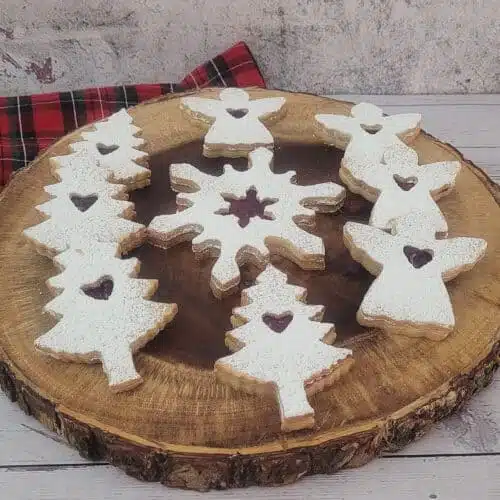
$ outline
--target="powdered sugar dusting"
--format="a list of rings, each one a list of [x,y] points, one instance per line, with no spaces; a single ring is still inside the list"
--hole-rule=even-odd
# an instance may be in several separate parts
[[[347,184],[350,190],[360,194],[366,198],[375,202],[370,218],[370,224],[383,229],[390,229],[392,219],[402,216],[414,211],[426,212],[428,218],[432,220],[436,231],[446,234],[448,229],[447,223],[437,204],[434,200],[450,192],[460,169],[460,163],[456,161],[446,161],[418,166],[418,157],[415,151],[402,143],[394,143],[385,150],[381,163],[367,157],[361,158],[352,158],[348,161],[343,162],[341,169],[341,177]]]
[[[133,164],[128,180],[135,180],[142,170],[148,170],[133,163],[135,158],[147,155],[131,147],[141,145],[143,141],[134,135],[140,130],[132,124],[132,117],[123,110],[104,121],[95,124],[96,131],[81,133],[89,140],[72,144],[72,149],[78,152],[64,156],[54,157],[50,159],[55,168],[54,172],[61,182],[45,187],[45,191],[54,197],[36,208],[50,219],[25,230],[25,235],[35,243],[41,252],[52,255],[74,247],[84,248],[92,246],[94,242],[104,242],[115,243],[117,248],[126,251],[142,242],[145,226],[129,220],[134,214],[132,203],[127,201],[127,186],[109,183]],[[119,163],[119,168],[115,171],[110,167],[103,167],[95,153],[98,142],[89,141],[105,141],[109,144],[120,143],[115,145],[118,149],[106,156],[111,156],[120,151],[120,156],[111,161]],[[84,211],[72,201],[75,196],[80,197],[92,196],[96,201]]]
[[[264,272],[259,275],[256,286],[246,289],[242,300],[243,306],[235,309],[234,314],[240,319],[244,319],[245,324],[227,333],[227,343],[230,348],[239,351],[216,361],[215,367],[216,374],[222,379],[252,392],[252,383],[269,384],[274,387],[279,404],[283,431],[312,426],[314,411],[307,400],[306,387],[313,387],[307,384],[318,384],[321,389],[339,363],[352,355],[350,350],[329,346],[325,342],[331,343],[335,338],[334,325],[329,323],[321,323],[323,306],[308,306],[302,302],[305,298],[305,289],[287,284],[286,276],[269,264]],[[280,315],[284,313],[293,314],[292,321],[282,333],[276,333],[267,326],[262,319],[265,314]]]
[[[125,241],[136,238],[139,244],[144,226],[121,217],[132,205],[128,202],[117,200],[103,196],[97,191],[98,198],[95,204],[85,212],[78,211],[68,195],[51,200],[37,208],[43,213],[49,216],[48,220],[25,230],[25,236],[54,253],[59,253],[71,247],[82,247],[91,246],[96,242],[111,242],[127,247]]]
[[[85,141],[97,144],[102,143],[110,145],[116,145],[120,148],[136,148],[142,146],[146,142],[142,138],[137,136],[142,130],[133,124],[132,116],[123,108],[105,120],[94,123],[94,130],[90,130],[82,132],[82,136]]]
[[[199,234],[192,240],[194,252],[202,252],[208,249],[218,250],[220,254],[212,270],[212,291],[217,295],[230,289],[239,283],[240,278],[239,265],[248,260],[253,260],[265,265],[269,259],[269,249],[293,259],[302,268],[324,268],[324,246],[321,239],[299,228],[293,220],[298,218],[305,223],[314,223],[315,211],[320,203],[322,210],[336,211],[343,200],[345,192],[341,186],[331,182],[309,186],[299,186],[290,182],[296,173],[273,174],[271,167],[272,153],[263,147],[250,152],[250,169],[242,172],[236,171],[229,165],[224,166],[224,174],[218,177],[204,174],[189,164],[171,165],[171,180],[174,191],[187,191],[177,196],[177,205],[189,208],[172,215],[162,215],[154,218],[148,228],[149,236],[153,243],[166,246],[171,242],[189,238],[194,233]],[[273,219],[252,218],[249,224],[241,228],[235,215],[219,215],[228,211],[229,204],[223,197],[245,198],[249,189],[255,189],[260,200],[273,200],[273,204],[266,208],[266,215]],[[306,200],[309,207],[303,206]]]
[[[412,137],[418,133],[422,115],[414,113],[385,116],[380,108],[372,104],[366,103],[361,103],[351,107],[351,116],[347,116],[332,114],[316,114],[315,118],[329,139],[335,146],[345,150],[345,159],[351,156],[369,158],[373,162],[378,162],[382,160],[383,153],[388,146],[400,143],[408,137]]]
[[[118,255],[143,242],[145,233],[143,225],[128,220],[134,213],[134,205],[127,200],[127,192],[137,181],[145,169],[135,164],[135,160],[147,154],[133,149],[144,141],[134,136],[140,130],[131,124],[132,119],[125,110],[95,125],[95,131],[81,133],[85,141],[73,144],[73,154],[51,158],[59,183],[44,187],[53,198],[36,208],[49,219],[25,230],[25,236],[34,241],[39,252],[54,256],[54,262],[64,271],[48,281],[48,286],[60,294],[46,305],[46,309],[60,320],[57,325],[34,342],[37,348],[57,358],[65,360],[91,363],[101,361],[111,389],[116,392],[134,388],[142,379],[135,369],[132,355],[158,333],[175,315],[177,308],[176,304],[160,304],[148,300],[157,288],[157,280],[134,279],[139,269],[138,259],[121,260]],[[128,185],[110,183],[118,178],[129,181]]]
[[[261,146],[272,147],[274,140],[272,135],[261,121],[279,112],[285,103],[285,97],[255,99],[251,100],[247,92],[238,88],[226,88],[219,93],[219,99],[214,99],[195,97],[186,97],[181,99],[181,106],[185,109],[208,120],[212,123],[204,139],[204,153],[211,157],[210,150],[215,147],[226,146],[242,147],[246,151],[248,146],[256,147]]]
[[[94,362],[101,360],[112,390],[119,391],[136,385],[141,379],[134,367],[132,354],[150,340],[172,319],[176,312],[176,304],[162,304],[145,300],[153,294],[157,287],[157,280],[132,279],[137,275],[140,265],[137,259],[123,260],[116,256],[115,245],[94,243],[92,250],[73,248],[55,258],[55,263],[63,269],[62,273],[48,280],[49,287],[62,292],[46,305],[45,309],[60,319],[56,326],[40,337],[35,342],[36,347],[56,357],[68,357],[76,361]],[[105,278],[113,282],[113,291],[107,300],[98,300],[85,294],[84,287],[97,285]]]
[[[269,308],[280,313],[289,312],[302,315],[311,320],[321,318],[324,311],[324,306],[307,305],[305,302],[307,292],[305,288],[300,287],[287,284],[287,275],[269,264],[265,271],[259,275],[256,281],[256,285],[246,289],[242,290],[241,306],[233,309],[233,315],[243,321],[247,322],[257,315],[262,314],[263,304],[269,304]],[[322,339],[324,335],[319,338]]]
[[[377,277],[364,297],[358,312],[358,318],[363,324],[379,326],[388,325],[397,332],[410,324],[430,329],[432,339],[432,328],[440,328],[448,331],[454,328],[455,321],[451,303],[444,282],[471,268],[485,255],[486,243],[483,239],[462,237],[447,239],[435,239],[435,220],[425,212],[413,212],[392,221],[392,235],[374,227],[353,222],[346,223],[344,227],[344,239],[354,259],[360,262]],[[418,264],[411,259],[420,255],[424,257],[430,254],[433,259],[426,263],[427,258]]]
[[[148,157],[146,152],[141,151],[136,148],[144,145],[144,139],[135,136],[141,130],[132,123],[132,118],[124,108],[104,121],[94,123],[94,130],[81,133],[83,141],[75,142],[70,145],[73,155],[56,158],[64,167],[65,161],[90,161],[99,167],[104,173],[108,180],[131,186],[139,179],[150,178],[150,170],[136,163]]]

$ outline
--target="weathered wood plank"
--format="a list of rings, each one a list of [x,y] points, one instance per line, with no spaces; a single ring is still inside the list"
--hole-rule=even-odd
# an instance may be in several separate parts
[[[20,500],[104,500],[109,499],[132,500],[143,498],[150,500],[163,500],[167,498],[186,500],[213,498],[271,500],[331,499],[410,500],[418,499],[467,500],[473,499],[490,500],[500,498],[500,456],[477,456],[473,457],[402,458],[385,458],[374,461],[361,469],[345,470],[331,476],[316,476],[312,478],[304,478],[299,482],[290,486],[275,488],[251,488],[240,490],[215,491],[210,493],[201,493],[168,489],[156,483],[144,483],[128,477],[120,471],[110,466],[85,466],[76,468],[60,467],[26,470],[15,468],[0,470],[0,487],[2,498]]]
[[[453,107],[458,106],[483,105],[494,106],[500,105],[500,94],[481,94],[459,95],[455,94],[449,95],[359,95],[340,94],[329,96],[337,99],[358,102],[364,101],[371,102],[380,106],[392,105],[411,106],[449,106]]]
[[[470,160],[477,165],[481,167],[494,172],[496,170],[497,172],[500,167],[500,146],[493,148],[486,148],[464,147],[459,149],[466,159]],[[500,137],[499,139],[499,145],[500,143]]]
[[[499,166],[491,167],[487,168],[486,166],[484,169],[488,174],[492,180],[493,180],[497,183],[500,184],[500,164]]]
[[[476,395],[462,411],[440,423],[421,439],[403,449],[398,455],[440,455],[494,453],[500,453],[500,373],[497,373],[491,386]],[[8,402],[4,395],[0,395],[0,466],[51,464],[80,464],[89,463],[55,434],[49,431],[34,419],[25,415],[16,405]]]
[[[423,128],[443,141],[450,142],[459,148],[464,147],[499,147],[498,130],[498,106],[500,106],[500,94],[495,95],[469,96],[405,96],[349,95],[329,96],[335,98],[349,100],[355,102],[365,101],[382,106],[386,112],[392,114],[408,112],[409,107],[412,112],[417,111],[423,115]]]
[[[440,455],[491,453],[500,453],[500,372],[497,372],[491,385],[474,396],[472,400],[459,412],[439,423],[423,437],[402,450],[397,454],[406,456],[427,455]]]
[[[498,112],[499,108],[486,105],[454,106],[434,106],[424,105],[417,108],[410,108],[422,114],[422,126],[424,130],[445,142],[449,142],[459,149],[465,147],[497,147],[499,143],[498,132],[499,123]],[[394,106],[384,106],[386,113],[393,114],[408,112],[408,106],[402,105]]]
[[[467,147],[459,149],[465,158],[471,161],[476,165],[483,169],[490,177],[492,179],[498,183],[500,183],[500,147],[496,148],[482,148]]]
[[[35,419],[23,413],[17,405],[8,401],[4,394],[0,392],[0,466],[26,465],[55,463],[62,464],[89,463],[88,461],[80,457],[77,451],[72,448],[61,438],[56,434],[50,431]]]

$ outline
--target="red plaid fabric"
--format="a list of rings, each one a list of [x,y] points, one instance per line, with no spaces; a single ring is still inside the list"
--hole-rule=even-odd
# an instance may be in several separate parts
[[[0,97],[0,186],[6,184],[14,171],[25,166],[34,159],[39,152],[61,137],[75,129],[93,121],[106,117],[125,107],[169,93],[209,86],[236,86],[240,87],[253,86],[265,87],[265,83],[258,67],[250,51],[244,42],[240,42],[228,50],[195,69],[178,84],[153,84],[125,85],[114,87],[92,88],[81,90],[12,97]]]

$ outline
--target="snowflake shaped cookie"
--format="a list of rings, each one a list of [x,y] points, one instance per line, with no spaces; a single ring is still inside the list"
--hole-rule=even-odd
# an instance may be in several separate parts
[[[249,153],[249,170],[237,171],[229,165],[225,165],[223,175],[217,177],[205,174],[188,164],[173,164],[170,171],[172,188],[181,193],[177,197],[177,204],[186,209],[175,214],[156,216],[148,227],[149,240],[154,244],[165,247],[196,237],[192,240],[193,251],[197,254],[220,252],[212,269],[211,286],[215,295],[219,297],[234,290],[240,279],[239,266],[250,261],[262,266],[268,264],[270,252],[287,257],[304,269],[323,269],[325,249],[322,239],[301,229],[296,223],[314,225],[315,211],[333,212],[339,208],[345,196],[345,189],[332,182],[308,186],[301,186],[291,183],[296,173],[292,171],[277,175],[271,169],[272,153],[264,147]],[[252,200],[261,204],[258,208],[252,205]]]
[[[403,144],[395,143],[387,148],[380,163],[375,163],[369,159],[349,162],[349,166],[342,164],[339,175],[351,191],[360,194],[374,204],[370,218],[370,225],[385,229],[391,229],[391,220],[405,215],[413,211],[426,212],[427,218],[433,221],[436,232],[446,234],[448,229],[447,222],[435,201],[449,193],[454,186],[456,177],[460,170],[460,163],[456,161],[446,161],[418,166],[418,155],[413,149]]]
[[[423,336],[435,340],[442,340],[453,330],[455,323],[452,305],[444,282],[452,279],[462,272],[470,269],[485,255],[487,243],[482,239],[463,237],[444,239],[435,239],[435,222],[427,213],[413,212],[392,222],[392,234],[374,227],[353,222],[347,222],[344,227],[344,241],[353,258],[364,266],[368,271],[377,276],[363,299],[357,314],[357,318],[360,324],[377,327],[396,333],[412,336]]]
[[[89,363],[102,362],[111,389],[115,392],[131,389],[142,381],[134,366],[133,354],[149,341],[173,319],[177,310],[176,304],[157,303],[148,300],[157,289],[157,280],[134,279],[140,268],[140,262],[134,258],[123,260],[117,257],[114,245],[94,243],[91,250],[71,249],[54,258],[56,264],[63,269],[62,273],[48,280],[49,287],[60,294],[47,304],[45,309],[59,319],[57,325],[36,340],[35,345],[38,349],[59,359],[70,361]]]
[[[215,364],[215,372],[219,379],[237,388],[253,393],[269,393],[276,397],[279,402],[282,430],[288,431],[314,426],[314,411],[306,398],[330,385],[349,369],[353,362],[351,350],[329,346],[335,339],[334,324],[321,323],[324,307],[305,305],[306,289],[288,284],[286,275],[270,265],[257,277],[257,285],[244,290],[242,294],[242,306],[234,309],[232,321],[236,328],[226,334],[226,345],[235,353],[220,359]]]
[[[181,99],[181,107],[196,118],[211,124],[209,129],[204,139],[203,154],[208,157],[224,156],[229,157],[247,156],[249,152],[260,146],[272,148],[274,143],[273,137],[261,120],[275,119],[284,113],[285,98],[281,97],[254,99],[250,99],[248,92],[238,88],[226,88],[219,93],[219,99],[215,99],[195,97],[186,97]]]
[[[336,147],[345,150],[344,161],[349,162],[351,157],[366,157],[375,162],[380,162],[385,149],[392,144],[402,142],[411,142],[418,134],[420,130],[421,115],[415,113],[384,116],[382,110],[373,104],[361,103],[351,107],[351,116],[346,116],[334,114],[317,114],[315,118],[320,128],[321,133],[327,141]]]

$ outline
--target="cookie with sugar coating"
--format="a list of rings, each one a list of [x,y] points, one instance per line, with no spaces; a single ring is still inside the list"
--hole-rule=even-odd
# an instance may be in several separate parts
[[[421,115],[416,113],[399,114],[388,116],[384,115],[382,109],[375,105],[362,102],[351,107],[350,116],[336,114],[316,114],[315,118],[319,135],[328,143],[340,149],[345,150],[345,157],[365,157],[374,162],[380,161],[387,147],[396,143],[411,143],[420,131]]]
[[[149,301],[159,285],[157,280],[137,278],[141,263],[136,258],[120,259],[114,244],[94,243],[91,248],[72,248],[53,259],[62,272],[47,281],[50,290],[58,294],[44,309],[59,320],[55,326],[35,340],[37,350],[66,362],[95,363],[101,362],[112,392],[131,390],[143,381],[135,367],[132,355],[158,334],[176,315],[177,305]]]
[[[245,157],[253,150],[259,147],[274,148],[274,140],[272,135],[265,125],[282,117],[285,113],[285,97],[272,97],[252,99],[245,90],[238,88],[227,88],[221,90],[217,99],[189,96],[181,99],[181,108],[194,118],[211,125],[204,138],[203,155],[207,157]]]
[[[444,339],[456,327],[452,304],[445,283],[461,273],[470,269],[485,255],[487,244],[485,240],[478,238],[461,237],[446,239],[436,239],[433,221],[425,213],[413,212],[393,221],[391,234],[375,227],[354,222],[347,222],[344,227],[344,241],[354,260],[361,263],[368,271],[376,277],[365,295],[357,313],[357,319],[360,324],[371,327],[378,327],[392,333],[438,340]]]
[[[245,392],[274,396],[279,404],[281,427],[284,432],[313,427],[315,423],[313,410],[307,397],[333,384],[350,369],[354,361],[351,350],[332,346],[336,336],[333,324],[321,322],[325,307],[305,304],[307,290],[287,283],[287,275],[269,264],[258,277],[256,285],[243,291],[240,307],[234,308],[231,320],[235,328],[226,334],[226,344],[234,353],[215,362],[215,373],[219,380]]]
[[[55,157],[50,160],[57,166],[63,166],[75,161],[90,161],[96,165],[109,182],[124,184],[128,191],[145,187],[150,184],[151,173],[148,167],[148,153],[142,150],[147,143],[140,135],[143,131],[133,123],[133,117],[124,109],[123,109],[104,120],[94,123],[91,129],[86,129],[80,133],[83,140],[71,143],[70,148],[73,153],[65,156]]]
[[[442,235],[446,235],[448,230],[448,224],[436,201],[451,192],[461,168],[459,161],[445,161],[422,165],[418,165],[418,155],[413,149],[402,143],[396,143],[386,148],[381,162],[375,161],[369,158],[346,157],[342,160],[339,175],[350,191],[361,195],[368,200],[374,203],[370,216],[370,225],[387,230],[391,230],[391,220],[403,216],[413,211],[420,212],[426,212],[428,218],[432,220],[436,231]]]
[[[271,254],[281,255],[297,264],[303,269],[325,269],[325,247],[321,238],[303,229],[303,226],[314,227],[316,212],[334,213],[342,205],[345,195],[344,188],[332,182],[303,186],[293,183],[295,172],[291,171],[281,174],[275,174],[272,169],[273,153],[265,148],[258,148],[249,154],[249,169],[240,172],[229,165],[224,166],[224,173],[219,176],[205,174],[189,164],[172,164],[170,170],[172,188],[178,192],[176,205],[183,209],[174,214],[159,215],[153,218],[147,229],[149,241],[154,245],[166,248],[187,240],[192,240],[192,247],[195,255],[202,257],[209,255],[217,258],[211,272],[211,287],[214,294],[220,298],[234,292],[240,280],[240,266],[250,263],[262,268],[269,262]]]

